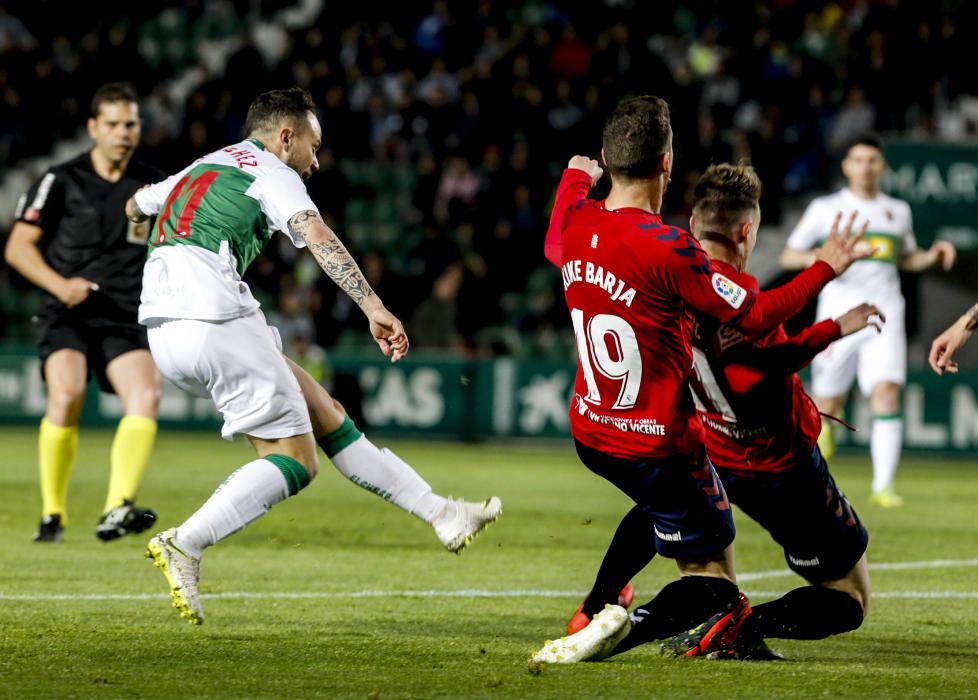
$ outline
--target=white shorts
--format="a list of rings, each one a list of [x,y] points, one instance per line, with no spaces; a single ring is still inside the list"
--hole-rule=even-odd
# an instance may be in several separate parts
[[[875,328],[869,327],[835,342],[814,358],[812,365],[812,394],[817,397],[832,397],[846,395],[857,378],[861,394],[869,396],[876,385],[883,382],[891,382],[902,386],[906,383],[907,367],[907,346],[903,305],[899,304],[885,311],[886,319],[882,332],[878,333]],[[820,308],[819,319],[826,317],[838,317],[841,313],[823,316]]]
[[[277,331],[268,325],[259,310],[243,317],[221,322],[193,320],[172,320],[148,328],[149,345],[154,360],[161,373],[180,388],[202,397],[210,396],[224,418],[222,437],[229,440],[237,433],[264,439],[280,439],[312,432],[307,406],[296,379],[281,352],[281,340]]]

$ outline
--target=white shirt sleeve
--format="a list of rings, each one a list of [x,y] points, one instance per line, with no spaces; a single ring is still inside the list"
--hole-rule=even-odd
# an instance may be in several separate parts
[[[820,206],[820,202],[817,198],[809,204],[800,220],[790,234],[786,242],[786,247],[797,250],[806,251],[815,247],[828,233],[831,222],[824,219],[824,208]]]
[[[913,228],[913,223],[910,205],[905,202],[901,202],[904,210],[904,221],[902,235],[902,247],[901,254],[907,254],[912,253],[918,249],[918,244],[916,240]]]
[[[284,166],[274,169],[256,182],[252,191],[268,221],[269,227],[272,232],[278,231],[288,236],[296,248],[305,247],[305,241],[299,236],[293,236],[288,227],[289,220],[298,213],[310,210],[318,212],[318,208],[312,201],[300,176],[288,167]]]
[[[142,213],[151,216],[159,213],[170,193],[179,182],[199,161],[195,161],[177,173],[159,182],[138,191],[134,196],[136,204]]]

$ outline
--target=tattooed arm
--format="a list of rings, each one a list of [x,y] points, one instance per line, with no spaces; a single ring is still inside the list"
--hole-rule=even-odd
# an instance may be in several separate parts
[[[322,269],[361,309],[369,320],[371,333],[385,355],[396,361],[407,353],[409,343],[400,321],[389,312],[370,286],[353,257],[336,235],[325,223],[316,210],[306,210],[295,215],[287,223],[293,237],[302,238]]]
[[[308,209],[293,216],[288,223],[290,231],[294,236],[301,237],[325,273],[366,312],[365,302],[372,297],[367,306],[371,306],[379,301],[354,259],[336,235],[325,223],[318,212]]]

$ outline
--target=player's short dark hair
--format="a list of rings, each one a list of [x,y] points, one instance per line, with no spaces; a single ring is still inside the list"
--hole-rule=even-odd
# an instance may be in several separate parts
[[[630,179],[647,179],[653,177],[658,170],[660,156],[667,151],[671,130],[669,105],[660,98],[648,95],[626,99],[617,106],[608,119],[603,129],[603,146],[605,163],[612,175]]]
[[[135,90],[129,83],[123,82],[114,82],[102,85],[95,92],[92,98],[90,106],[90,115],[93,119],[98,117],[102,105],[108,103],[129,102],[138,103],[138,96]]]
[[[738,223],[738,215],[745,211],[759,206],[763,183],[750,163],[742,162],[736,165],[728,163],[710,165],[694,186],[694,213],[709,219],[722,227],[727,227]]]
[[[876,149],[882,154],[884,150],[883,141],[881,137],[876,132],[864,132],[859,134],[848,142],[845,152],[847,156],[854,146],[868,146]]]
[[[315,104],[310,94],[301,87],[293,87],[287,89],[273,90],[260,94],[251,104],[247,112],[245,123],[245,133],[249,134],[277,127],[285,120],[289,120],[296,128],[304,128],[307,112],[315,112]]]

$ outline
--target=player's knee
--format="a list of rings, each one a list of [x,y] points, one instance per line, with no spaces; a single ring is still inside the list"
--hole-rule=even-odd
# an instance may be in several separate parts
[[[73,423],[72,417],[76,419],[81,410],[85,395],[85,387],[82,383],[78,385],[66,384],[50,390],[48,394],[47,409],[48,415],[60,424]]]
[[[319,471],[319,465],[318,456],[313,452],[312,454],[305,457],[299,461],[307,471],[310,481],[316,477]]]
[[[856,603],[859,607],[861,614],[859,622],[856,627],[860,625],[862,621],[868,614],[870,606],[870,596],[868,591],[857,590],[853,591],[848,591],[849,595]]]
[[[869,592],[856,588],[850,588],[845,590],[835,589],[827,589],[833,597],[833,606],[835,621],[838,630],[832,633],[834,634],[852,631],[860,627],[868,612],[869,602]]]
[[[881,415],[897,413],[900,409],[901,398],[899,385],[891,383],[883,383],[875,387],[871,396],[871,407],[875,415]]]
[[[144,385],[133,388],[126,397],[126,405],[127,412],[132,413],[155,416],[157,412],[162,396],[162,390],[158,382],[153,381]]]

